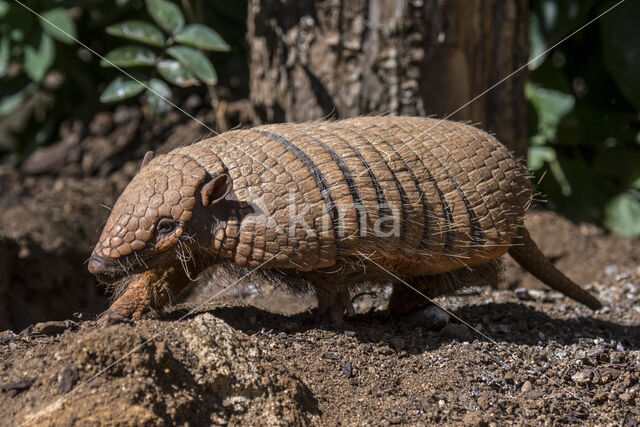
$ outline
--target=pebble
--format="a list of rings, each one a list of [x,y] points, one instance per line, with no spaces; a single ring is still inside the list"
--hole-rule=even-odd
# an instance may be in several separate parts
[[[618,396],[618,397],[622,402],[626,404],[630,404],[632,400],[632,396],[629,393],[625,392]]]
[[[531,382],[527,380],[522,386],[521,390],[523,391],[521,392],[527,393],[531,391],[532,390],[532,386]]]
[[[608,265],[610,266],[605,267],[604,272],[606,275],[610,275],[617,271],[617,266],[613,265]]]
[[[65,394],[71,391],[73,387],[73,385],[77,378],[77,371],[74,367],[70,366],[66,366],[58,373],[57,380],[59,385],[59,389],[61,393]]]
[[[481,409],[485,410],[489,408],[489,402],[487,398],[483,396],[479,397],[477,400],[478,407],[479,405]]]
[[[353,367],[351,362],[344,364],[342,368],[342,374],[347,378],[351,378],[353,375]]]
[[[328,352],[323,355],[323,358],[331,360],[340,360],[340,355],[334,352]]]
[[[407,319],[407,323],[412,326],[419,325],[423,327],[427,330],[433,330],[437,331],[440,330],[448,324],[450,319],[449,314],[440,308],[434,305],[431,305],[420,311],[413,314]]]
[[[529,289],[529,294],[535,299],[543,299],[545,296],[547,292],[545,290],[539,289],[531,289],[530,291]]]
[[[629,273],[620,273],[622,274],[618,274],[613,278],[617,281],[620,281],[626,279],[627,279],[631,276],[630,275]]]
[[[590,370],[582,370],[573,375],[572,375],[571,379],[577,384],[583,385],[590,382],[591,380],[592,375],[592,371]]]
[[[515,294],[518,299],[524,301],[533,301],[534,299],[531,295],[526,288],[518,288],[515,290]]]

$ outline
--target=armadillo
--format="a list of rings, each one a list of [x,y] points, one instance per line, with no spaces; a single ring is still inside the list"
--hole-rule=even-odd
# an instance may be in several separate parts
[[[139,318],[147,309],[161,307],[207,268],[227,262],[243,268],[277,272],[307,281],[318,297],[318,310],[340,320],[345,311],[353,313],[349,292],[364,283],[395,282],[390,305],[401,312],[420,304],[422,298],[398,283],[408,283],[430,297],[455,290],[456,286],[441,286],[436,278],[452,272],[481,267],[508,253],[525,269],[552,288],[595,310],[601,302],[557,270],[538,249],[522,222],[534,194],[528,170],[495,137],[471,125],[427,118],[382,116],[305,123],[265,125],[249,129],[236,129],[143,161],[143,165],[116,202],[89,261],[89,269],[102,283],[125,283],[107,314],[113,318]]]

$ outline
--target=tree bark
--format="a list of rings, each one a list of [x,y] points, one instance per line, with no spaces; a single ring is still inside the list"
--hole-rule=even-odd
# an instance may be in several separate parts
[[[520,156],[526,156],[526,111],[524,97],[525,69],[509,78],[475,101],[467,103],[526,63],[528,57],[527,0],[249,0],[248,37],[251,48],[250,69],[250,84],[252,101],[263,120],[270,122],[314,120],[332,115],[341,118],[377,113],[446,117],[453,112],[451,119],[470,121],[493,133]]]

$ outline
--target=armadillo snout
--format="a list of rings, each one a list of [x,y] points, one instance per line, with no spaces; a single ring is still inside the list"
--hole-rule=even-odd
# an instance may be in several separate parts
[[[101,256],[94,255],[89,259],[88,266],[88,270],[91,274],[95,275],[99,274],[103,272],[105,268],[105,263]]]
[[[115,261],[111,258],[102,256],[94,253],[88,260],[88,270],[91,274],[95,275],[100,282],[107,284],[116,282],[127,274],[125,270]]]

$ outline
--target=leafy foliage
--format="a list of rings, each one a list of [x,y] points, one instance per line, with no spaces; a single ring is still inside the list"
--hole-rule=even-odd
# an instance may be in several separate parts
[[[111,35],[141,43],[149,47],[133,44],[119,47],[109,52],[101,62],[101,66],[124,68],[143,67],[143,71],[137,79],[128,73],[126,78],[119,76],[109,84],[99,99],[103,102],[118,101],[138,95],[143,89],[151,110],[156,113],[163,113],[170,110],[170,101],[173,95],[171,89],[160,77],[167,82],[180,87],[196,86],[200,81],[208,85],[215,85],[217,81],[217,74],[211,62],[199,49],[212,51],[227,52],[230,48],[218,33],[205,25],[197,24],[185,25],[185,19],[179,7],[168,0],[145,0],[146,9],[153,20],[160,28],[150,23],[137,20],[124,21],[107,27],[106,32]],[[176,59],[171,61],[167,56]]]
[[[76,25],[66,8],[62,7],[59,2],[41,2],[42,8],[36,11],[41,18],[26,9],[17,3],[4,0],[0,0],[0,152],[12,145],[13,140],[9,134],[21,122],[9,119],[16,113],[24,120],[27,115],[24,110],[26,104],[32,111],[46,109],[50,104],[48,97],[40,92],[39,88],[46,87],[50,88],[59,85],[55,79],[45,83],[45,77],[53,66],[57,57],[65,57],[69,45],[73,43],[77,33]],[[45,119],[31,137],[32,145],[43,143],[54,133],[58,119],[54,115]],[[20,151],[16,150],[13,155],[20,156]]]
[[[168,111],[168,105],[159,95],[177,102],[192,93],[211,96],[211,86],[207,85],[185,64],[168,54],[167,48],[183,46],[196,50],[199,64],[195,66],[208,83],[216,81],[218,75],[241,96],[246,96],[248,73],[245,41],[247,1],[207,3],[203,0],[115,0],[36,0],[24,2],[35,14],[13,0],[0,0],[0,173],[18,165],[39,146],[55,142],[61,138],[60,127],[62,123],[88,122],[97,110],[106,108],[98,99],[108,102],[130,102],[141,93],[152,111],[160,113]],[[125,70],[128,76],[95,57],[87,47],[105,55],[110,62]],[[234,55],[226,54],[231,49],[225,40],[233,46]],[[210,65],[209,58],[213,59],[217,69]],[[86,43],[87,48],[73,39]],[[223,36],[210,28],[217,28]],[[148,91],[140,82],[153,90]]]
[[[636,28],[640,18],[640,2],[625,2],[534,62],[530,68],[530,81],[526,88],[530,137],[529,164],[541,181],[539,188],[562,213],[574,219],[600,223],[619,234],[640,237],[640,81],[637,77],[640,66],[640,39]],[[531,0],[530,38],[532,60],[616,3],[612,1],[580,0]]]

